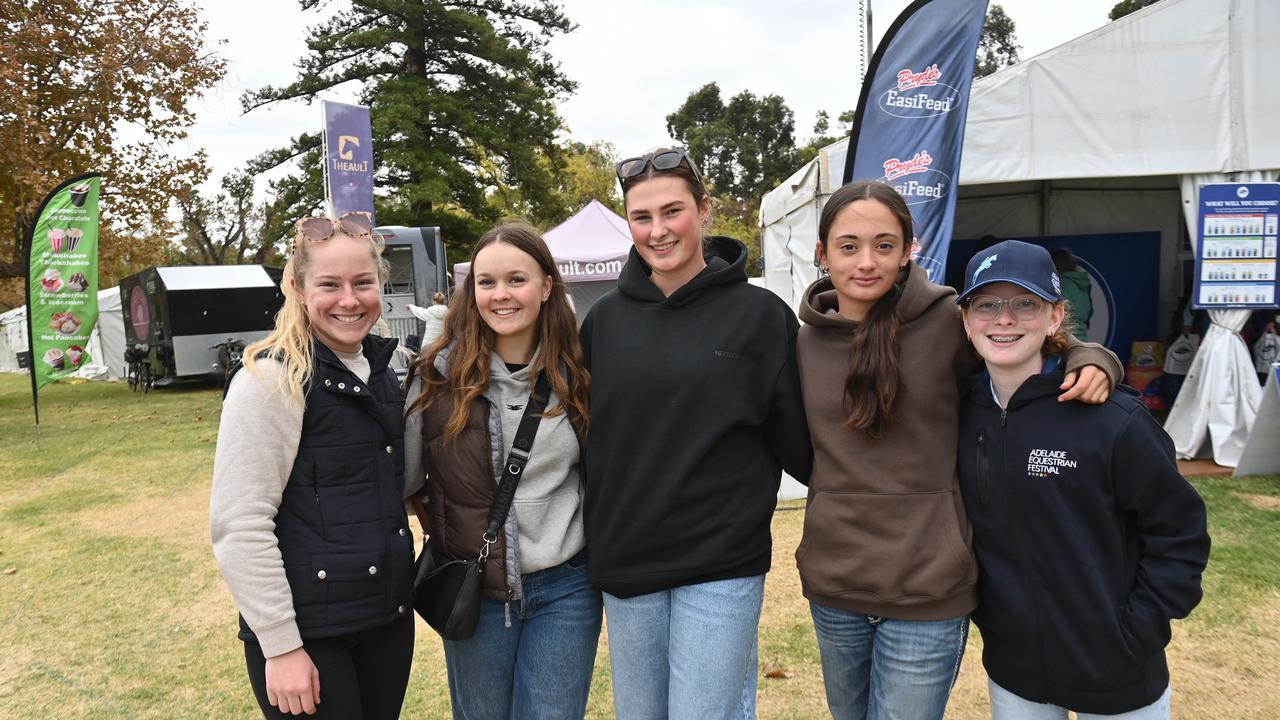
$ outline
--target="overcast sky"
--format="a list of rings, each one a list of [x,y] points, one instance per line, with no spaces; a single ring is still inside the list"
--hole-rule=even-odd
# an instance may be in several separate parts
[[[797,140],[810,138],[817,110],[826,109],[832,118],[857,104],[859,0],[800,0],[793,3],[765,0],[565,0],[565,12],[578,26],[573,33],[554,39],[549,50],[579,89],[560,109],[572,137],[586,142],[609,141],[625,156],[667,141],[664,117],[678,107],[690,92],[708,82],[717,82],[725,99],[745,89],[759,95],[780,94],[795,113]],[[247,90],[290,83],[296,76],[295,62],[305,54],[305,31],[333,10],[300,12],[297,0],[201,0],[201,14],[209,22],[208,38],[228,61],[228,74],[217,90],[197,102],[198,121],[183,152],[206,149],[213,169],[210,190],[220,177],[265,150],[284,145],[293,134],[320,129],[320,107],[292,101],[242,114],[239,98]],[[1016,23],[1016,36],[1026,59],[1104,25],[1114,0],[1002,0],[1003,7]],[[874,33],[878,39],[910,0],[869,0],[872,4]],[[324,98],[352,102],[354,88]],[[337,0],[321,7],[344,6]]]

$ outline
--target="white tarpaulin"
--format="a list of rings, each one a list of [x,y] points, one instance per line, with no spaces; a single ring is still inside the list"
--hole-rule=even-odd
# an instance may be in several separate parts
[[[1262,393],[1250,351],[1239,334],[1251,315],[1250,310],[1210,310],[1211,325],[1199,347],[1177,399],[1165,422],[1165,429],[1172,439],[1179,458],[1194,458],[1201,452],[1206,440],[1210,441],[1214,463],[1234,468],[1238,463],[1254,423]],[[1277,172],[1254,171],[1236,174],[1230,178],[1223,174],[1211,173],[1183,176],[1182,189],[1187,228],[1199,228],[1199,187],[1206,184],[1226,182],[1268,182],[1277,179]]]
[[[1275,87],[1275,73],[1280,64],[1280,3],[1275,0],[1164,0],[973,84],[960,182],[970,184],[1024,180],[1176,174],[1280,168],[1280,94]]]
[[[1165,430],[1173,440],[1178,457],[1183,459],[1196,458],[1207,440],[1211,443],[1213,462],[1228,467],[1237,465],[1253,424],[1261,396],[1261,390],[1249,351],[1238,334],[1250,316],[1249,310],[1210,310],[1212,323],[1202,342],[1175,403],[1165,422]]]

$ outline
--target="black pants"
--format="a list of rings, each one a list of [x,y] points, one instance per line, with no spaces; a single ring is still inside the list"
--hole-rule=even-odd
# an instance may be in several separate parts
[[[294,716],[269,704],[266,691],[265,660],[260,645],[253,640],[244,642],[248,674],[253,691],[264,716],[269,719],[305,717],[319,719],[354,720],[394,720],[399,717],[409,677],[414,645],[414,617],[410,615],[384,626],[337,637],[306,640],[303,646],[319,672],[321,699],[314,716]]]

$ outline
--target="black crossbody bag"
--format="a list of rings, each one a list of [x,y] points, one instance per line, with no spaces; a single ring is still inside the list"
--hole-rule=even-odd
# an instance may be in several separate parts
[[[438,561],[425,540],[415,566],[414,607],[418,614],[446,640],[466,640],[473,636],[477,627],[484,586],[485,567],[491,547],[508,516],[520,477],[528,461],[537,429],[549,400],[550,388],[544,374],[539,374],[519,425],[489,512],[486,529],[482,536],[480,549],[476,558]],[[423,527],[427,528],[425,509],[415,496],[412,503]]]

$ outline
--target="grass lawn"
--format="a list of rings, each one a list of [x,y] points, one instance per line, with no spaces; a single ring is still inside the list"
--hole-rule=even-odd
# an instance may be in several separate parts
[[[42,426],[33,429],[28,377],[0,373],[0,652],[0,718],[247,718],[256,715],[244,673],[241,643],[236,639],[235,610],[215,566],[208,542],[208,494],[221,393],[206,386],[177,387],[137,397],[122,383],[55,384],[42,391]],[[1214,551],[1205,580],[1205,600],[1188,620],[1175,624],[1171,655],[1175,718],[1280,718],[1280,500],[1280,477],[1202,479],[1194,481],[1207,503]],[[774,519],[775,554],[761,626],[761,661],[774,661],[793,677],[760,680],[759,712],[762,718],[826,718],[818,653],[792,558],[803,522],[803,503],[786,503]],[[439,641],[422,622],[404,718],[448,718],[448,696]],[[974,632],[947,717],[986,718],[985,678],[979,659],[980,639]],[[601,638],[589,717],[612,716],[606,637]]]

